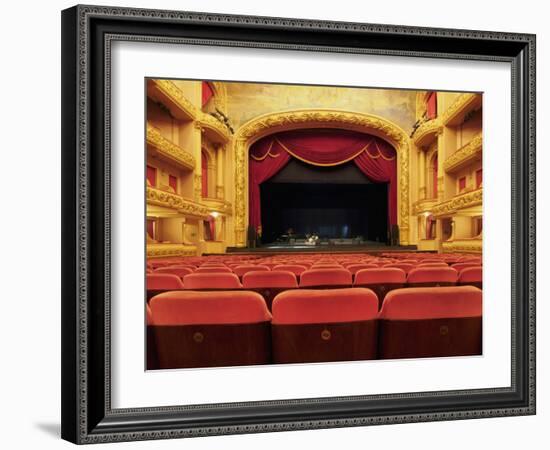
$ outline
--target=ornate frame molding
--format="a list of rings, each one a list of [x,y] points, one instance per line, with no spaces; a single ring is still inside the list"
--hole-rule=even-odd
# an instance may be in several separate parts
[[[251,145],[262,137],[278,132],[292,129],[330,127],[365,132],[375,135],[387,141],[395,147],[398,161],[397,171],[398,183],[398,224],[400,228],[400,243],[407,246],[410,240],[409,233],[410,202],[409,187],[409,160],[410,138],[399,126],[384,118],[366,113],[332,109],[297,109],[266,114],[253,119],[242,125],[236,132],[234,142],[235,174],[235,241],[237,246],[244,246],[246,242],[248,185],[247,181],[248,165],[248,152]]]

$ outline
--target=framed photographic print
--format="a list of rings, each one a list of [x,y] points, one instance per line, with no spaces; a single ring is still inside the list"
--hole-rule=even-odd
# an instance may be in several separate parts
[[[63,154],[62,436],[75,444],[535,414],[535,35],[88,6],[76,6],[62,12]]]

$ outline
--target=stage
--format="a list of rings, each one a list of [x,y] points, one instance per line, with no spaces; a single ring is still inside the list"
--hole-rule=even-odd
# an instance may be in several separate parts
[[[255,247],[228,247],[226,253],[264,253],[268,254],[283,253],[368,253],[395,252],[418,251],[416,245],[404,246],[391,246],[384,243],[376,242],[365,242],[360,244],[344,243],[338,243],[337,240],[329,243],[323,243],[316,245],[308,245],[300,243],[276,243],[266,244]]]

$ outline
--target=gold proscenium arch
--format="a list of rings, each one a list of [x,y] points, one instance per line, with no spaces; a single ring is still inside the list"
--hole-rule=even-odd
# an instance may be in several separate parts
[[[310,128],[333,128],[351,130],[375,135],[389,142],[396,149],[398,164],[397,169],[398,187],[398,223],[400,231],[400,245],[409,245],[409,137],[399,126],[384,118],[370,114],[340,110],[324,109],[302,109],[272,113],[260,116],[245,123],[237,130],[234,141],[235,169],[235,244],[241,247],[246,246],[246,240],[248,221],[247,207],[248,197],[248,155],[250,146],[255,142],[265,136],[287,130]]]

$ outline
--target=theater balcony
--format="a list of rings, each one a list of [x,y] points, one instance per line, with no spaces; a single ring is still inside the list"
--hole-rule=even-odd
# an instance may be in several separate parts
[[[151,205],[161,208],[167,212],[171,211],[175,213],[184,215],[188,217],[192,217],[200,219],[204,219],[208,217],[209,212],[207,207],[203,205],[168,191],[155,188],[148,185],[146,194],[148,214],[149,214]]]
[[[482,104],[482,96],[478,94],[468,93],[463,93],[457,97],[455,101],[447,108],[442,116],[442,125],[447,126],[455,126],[464,122],[466,117],[471,113],[479,109]]]
[[[148,96],[155,101],[161,104],[168,109],[172,117],[181,120],[188,121],[192,121],[196,119],[199,112],[195,106],[188,100],[180,89],[170,80],[156,79],[150,79],[148,82]]]
[[[147,146],[148,154],[152,157],[161,159],[178,168],[183,170],[192,171],[195,169],[196,163],[195,159],[191,153],[183,149],[163,136],[162,135],[159,129],[148,123],[147,124]]]
[[[419,200],[412,205],[413,214],[415,215],[424,214],[430,212],[434,207],[437,204],[438,200],[437,198],[428,198],[430,199],[425,199]]]
[[[190,245],[171,243],[147,243],[147,258],[165,257],[182,256],[194,256],[197,254],[197,250],[196,246]]]
[[[468,214],[475,215],[481,213],[481,209],[483,194],[483,188],[478,189],[472,190],[455,196],[449,200],[438,204],[433,207],[432,210],[433,215],[438,218],[446,216],[451,216],[458,213],[463,214],[470,213]]]
[[[442,243],[443,252],[448,253],[482,253],[482,241],[481,237],[474,237],[470,238],[456,239],[452,241],[447,241]]]
[[[421,147],[427,147],[435,141],[442,130],[441,122],[439,118],[433,118],[435,119],[426,120],[419,125],[414,132],[412,137],[414,142],[416,146]]]
[[[476,162],[480,161],[482,157],[482,135],[478,134],[471,140],[468,143],[457,150],[446,159],[444,163],[444,170],[448,173],[455,173]]]
[[[203,204],[210,211],[226,215],[232,215],[232,205],[229,201],[219,198],[202,198],[201,204]]]
[[[201,112],[200,113],[197,118],[197,122],[196,123],[208,140],[215,144],[223,145],[229,142],[231,135],[231,130],[222,122],[215,117],[207,113]]]

